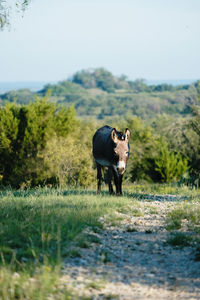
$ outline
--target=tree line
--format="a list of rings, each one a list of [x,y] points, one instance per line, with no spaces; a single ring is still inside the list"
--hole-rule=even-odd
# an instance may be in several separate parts
[[[92,117],[99,120],[104,120],[110,122],[113,118],[138,116],[144,120],[150,120],[161,114],[173,115],[176,118],[180,116],[187,116],[191,114],[190,105],[197,105],[198,82],[190,85],[173,86],[165,84],[148,86],[143,78],[132,81],[128,80],[125,75],[117,77],[110,72],[102,68],[91,70],[85,70],[78,72],[66,80],[55,84],[48,84],[41,90],[35,93],[27,89],[12,91],[0,95],[0,104],[4,105],[6,101],[22,104],[27,104],[31,101],[34,101],[35,96],[43,97],[49,92],[49,101],[57,103],[60,105],[69,107],[74,105],[77,115],[83,118]]]
[[[0,107],[0,185],[5,186],[11,186],[17,188],[33,187],[40,185],[59,185],[88,186],[96,182],[95,177],[95,167],[92,156],[92,137],[97,128],[105,123],[103,121],[78,119],[74,107],[64,107],[48,101],[48,95],[44,98],[37,97],[34,101],[27,104],[7,103]],[[117,119],[109,124],[120,129],[129,128],[131,132],[131,153],[126,174],[127,181],[133,182],[142,180],[152,182],[170,182],[175,181],[196,184],[200,171],[200,111],[198,105],[191,108],[192,113],[189,118],[171,119],[166,115],[156,118],[150,125],[146,125],[142,119],[135,116]]]

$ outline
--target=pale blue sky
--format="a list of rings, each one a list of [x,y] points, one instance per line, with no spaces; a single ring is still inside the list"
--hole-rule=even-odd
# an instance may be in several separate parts
[[[65,79],[81,69],[104,67],[116,75],[125,74],[129,79],[144,78],[149,80],[156,79],[200,79],[200,0],[55,0],[33,0],[23,18],[19,15],[12,18],[10,31],[0,32],[0,81],[55,81]]]

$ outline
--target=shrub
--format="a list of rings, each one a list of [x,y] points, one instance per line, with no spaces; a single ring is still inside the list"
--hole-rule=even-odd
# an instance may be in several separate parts
[[[89,150],[86,145],[82,143],[73,137],[69,136],[67,138],[59,137],[55,136],[47,142],[46,146],[43,150],[39,152],[38,157],[44,162],[42,170],[40,163],[37,167],[37,173],[40,174],[40,180],[43,181],[47,180],[52,182],[55,177],[55,182],[62,186],[67,184],[70,185],[76,185],[86,186],[90,184],[94,179],[94,171],[92,167],[92,159],[91,154]]]
[[[166,142],[164,142],[161,146],[160,152],[158,158],[156,158],[155,162],[156,166],[155,170],[161,175],[161,181],[164,182],[178,181],[180,178],[180,176],[184,174],[188,169],[188,164],[187,159],[183,158],[182,157],[179,153],[175,154],[174,152],[170,152],[168,148],[168,146]]]
[[[126,175],[129,179],[131,181],[144,180],[152,182],[153,181],[159,181],[159,177],[155,170],[155,165],[154,161],[158,154],[157,146],[158,138],[152,134],[152,131],[150,127],[145,127],[141,119],[135,117],[129,120],[127,126],[131,130],[130,151],[130,157],[128,162],[128,166]]]
[[[35,102],[32,102],[25,106],[19,106],[15,104],[7,104],[0,109],[0,171],[1,181],[3,185],[10,185],[14,187],[27,186],[33,186],[41,183],[41,168],[44,172],[44,159],[38,154],[45,150],[54,135],[65,138],[74,132],[77,127],[79,131],[80,123],[76,118],[74,107],[66,108],[58,108],[58,106],[52,103],[48,103],[46,97],[42,99],[37,98]],[[44,183],[46,178],[42,178]],[[65,152],[68,153],[67,147]],[[40,165],[39,169],[36,167]]]

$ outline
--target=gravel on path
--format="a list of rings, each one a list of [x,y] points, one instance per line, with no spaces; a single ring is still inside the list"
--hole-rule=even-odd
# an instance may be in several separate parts
[[[99,239],[99,243],[92,243],[89,248],[78,248],[82,257],[67,258],[64,264],[62,281],[65,285],[73,288],[76,293],[82,299],[137,299],[157,299],[161,300],[168,299],[200,299],[200,262],[194,260],[194,248],[190,246],[179,248],[175,248],[166,242],[169,234],[166,229],[166,215],[176,204],[180,199],[175,196],[158,196],[157,198],[151,199],[145,199],[140,202],[140,207],[144,214],[136,216],[130,214],[115,212],[120,218],[120,223],[114,225],[107,220],[106,216],[100,219],[105,229],[97,233],[86,231]]]

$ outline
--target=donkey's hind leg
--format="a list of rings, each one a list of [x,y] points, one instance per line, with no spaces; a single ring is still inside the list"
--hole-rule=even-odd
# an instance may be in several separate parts
[[[102,168],[100,164],[96,163],[97,167],[97,194],[100,194],[101,192],[101,188],[102,176],[102,172],[101,168]]]

